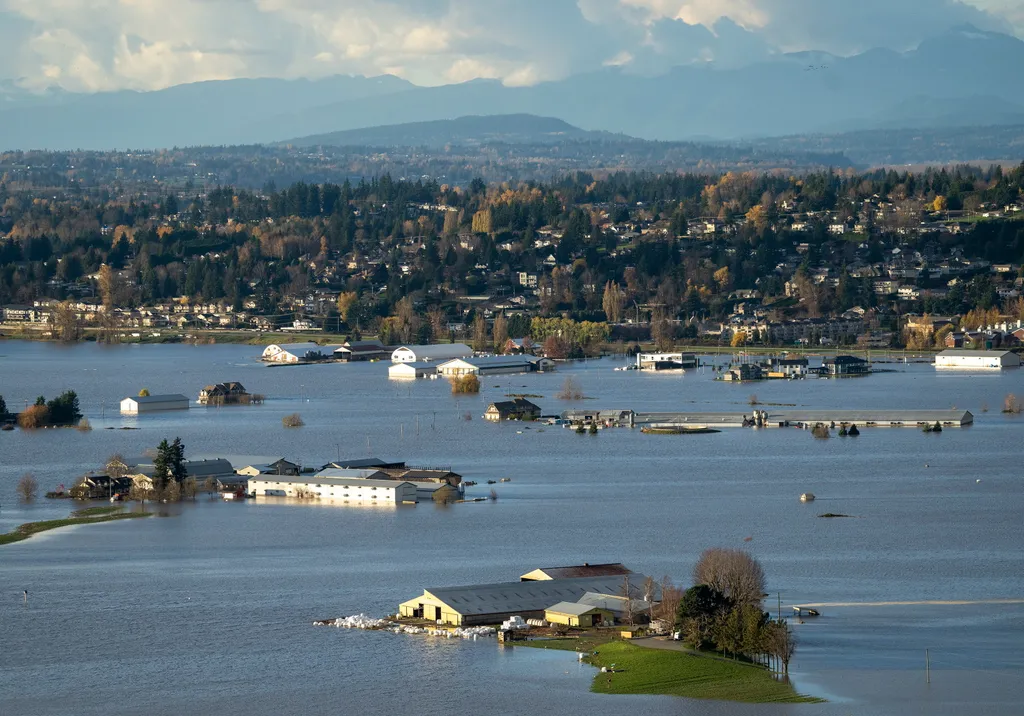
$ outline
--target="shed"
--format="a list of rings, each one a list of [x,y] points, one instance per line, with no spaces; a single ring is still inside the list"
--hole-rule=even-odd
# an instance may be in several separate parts
[[[538,568],[521,576],[520,580],[524,582],[533,581],[543,581],[559,579],[588,577],[587,578],[630,575],[632,571],[620,563],[595,564],[583,563],[582,565],[558,567]]]
[[[136,414],[189,409],[189,400],[185,395],[179,394],[157,395],[129,397],[121,400],[120,407],[122,414]]]
[[[392,379],[413,379],[422,378],[437,374],[437,364],[426,362],[399,362],[390,366],[388,370],[388,376]]]
[[[446,344],[402,346],[393,351],[391,359],[395,363],[416,363],[429,361],[442,362],[458,358],[473,356],[473,350],[470,346],[460,343]]]
[[[567,602],[560,602],[545,610],[544,617],[548,622],[575,627],[590,628],[604,624],[614,624],[614,615],[609,611],[593,605]]]

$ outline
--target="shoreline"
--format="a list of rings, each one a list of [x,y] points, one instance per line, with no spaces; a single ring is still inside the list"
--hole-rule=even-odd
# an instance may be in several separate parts
[[[73,511],[67,518],[24,523],[8,533],[0,534],[0,546],[11,544],[27,540],[35,535],[62,528],[83,525],[94,524],[147,517],[153,514],[149,512],[124,512],[122,507],[110,507],[100,506]]]
[[[588,655],[580,660],[596,669],[590,688],[591,693],[630,696],[665,696],[736,703],[765,704],[773,703],[810,704],[828,703],[826,699],[798,692],[787,677],[782,677],[759,665],[730,660],[716,655],[699,653],[671,643],[664,648],[617,640],[600,641],[585,637],[508,642],[508,646],[583,653]]]

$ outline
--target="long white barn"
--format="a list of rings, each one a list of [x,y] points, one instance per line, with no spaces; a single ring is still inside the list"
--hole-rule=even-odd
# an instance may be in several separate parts
[[[190,406],[188,397],[181,394],[168,394],[164,395],[138,396],[123,399],[120,404],[121,414],[138,414],[178,410],[188,410]]]
[[[1017,367],[1021,365],[1020,355],[1009,351],[996,351],[960,349],[950,349],[940,353],[936,356],[935,363],[936,368],[992,369]]]
[[[412,503],[417,502],[417,487],[413,483],[394,480],[365,479],[356,477],[348,478],[332,477],[319,475],[307,476],[294,476],[262,475],[248,480],[248,492],[258,497],[314,497],[318,499],[331,501],[378,505]]]

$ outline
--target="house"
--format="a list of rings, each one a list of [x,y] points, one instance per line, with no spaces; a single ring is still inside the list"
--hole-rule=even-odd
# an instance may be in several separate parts
[[[438,372],[445,377],[454,377],[468,375],[475,375],[480,376],[498,374],[513,374],[543,371],[553,368],[555,364],[550,359],[537,357],[530,355],[513,355],[509,356],[493,356],[462,358],[458,358],[441,363],[437,368]]]
[[[515,582],[425,589],[422,595],[399,604],[398,612],[401,617],[425,619],[451,625],[468,625],[497,624],[513,616],[520,616],[525,619],[542,619],[546,609],[561,602],[575,602],[588,592],[613,595],[622,593],[628,580],[630,591],[639,590],[646,578],[642,575],[631,573],[624,576],[581,577],[530,582]]]
[[[553,624],[562,624],[570,627],[587,628],[598,626],[614,624],[614,616],[611,612],[596,606],[574,602],[560,602],[544,610],[544,619]]]
[[[761,380],[765,379],[766,375],[764,369],[759,365],[755,363],[743,363],[729,368],[723,373],[722,380],[729,382],[739,382]]]
[[[124,398],[120,404],[121,414],[140,414],[157,412],[189,409],[189,400],[186,396],[179,394],[167,394],[163,395],[139,396]]]
[[[871,367],[869,362],[863,359],[847,355],[840,355],[833,358],[826,358],[822,363],[822,374],[832,376],[865,375],[871,373]]]
[[[248,465],[237,470],[237,474],[248,477],[255,477],[261,475],[283,475],[296,476],[300,474],[301,466],[286,460],[283,457],[275,461],[260,464]]]
[[[233,404],[247,402],[251,397],[242,384],[238,382],[229,382],[205,386],[199,393],[198,403],[202,405],[216,405]]]
[[[36,322],[40,312],[33,306],[13,304],[9,304],[2,307],[0,311],[0,318],[6,322]]]
[[[500,401],[490,404],[483,417],[490,421],[519,420],[537,420],[541,414],[541,408],[530,401],[522,398],[516,398],[509,401]]]
[[[288,497],[313,498],[348,503],[358,503],[372,505],[393,505],[417,502],[416,486],[411,483],[387,480],[341,477],[334,477],[320,473],[312,476],[285,476],[269,475],[250,478],[247,487],[248,493],[258,497]]]
[[[592,564],[586,563],[580,565],[559,567],[539,568],[520,576],[520,581],[524,582],[535,581],[544,581],[582,577],[620,577],[632,574],[631,570],[621,563]]]
[[[334,357],[345,362],[354,362],[378,360],[386,358],[390,352],[380,341],[372,340],[367,340],[363,341],[351,341],[347,342],[334,351]]]
[[[389,378],[394,379],[414,379],[432,376],[436,376],[438,371],[438,367],[435,363],[421,362],[401,362],[389,366],[388,373]]]
[[[805,377],[808,372],[808,361],[806,358],[786,359],[778,358],[773,360],[769,377],[779,377],[790,378]]]
[[[263,352],[261,360],[265,362],[280,363],[293,363],[312,362],[323,360],[333,352],[329,351],[325,354],[325,349],[313,342],[294,344],[274,344],[267,346]]]
[[[403,346],[393,351],[391,359],[395,363],[414,363],[431,361],[436,362],[443,362],[458,358],[473,356],[473,350],[467,345],[460,343],[447,344]]]
[[[1021,363],[1019,354],[1008,351],[974,350],[959,350],[951,349],[943,351],[936,356],[935,363],[936,368],[997,369],[1020,367]]]

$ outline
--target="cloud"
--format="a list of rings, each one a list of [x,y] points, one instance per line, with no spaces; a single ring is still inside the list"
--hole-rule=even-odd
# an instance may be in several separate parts
[[[530,84],[613,65],[635,72],[656,73],[678,64],[712,62],[724,67],[742,65],[780,51],[819,49],[845,54],[877,46],[905,49],[955,24],[970,22],[983,28],[1024,31],[1024,2],[1018,0],[543,0],[0,0],[0,80],[13,79],[22,87],[38,89],[56,84],[71,90],[150,89],[199,80],[265,76],[300,77],[345,73],[374,75],[391,71],[422,85],[488,77],[513,85]]]

